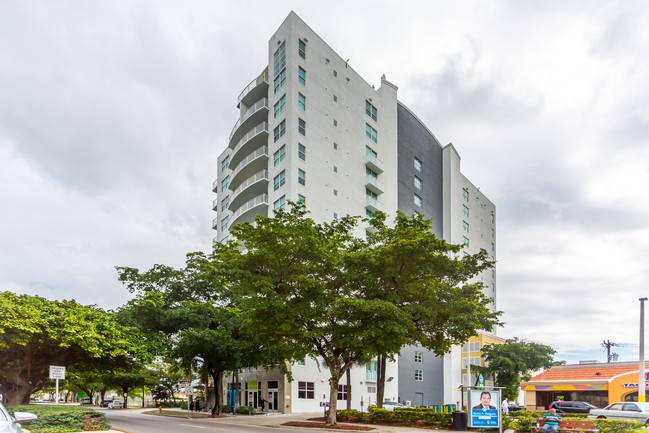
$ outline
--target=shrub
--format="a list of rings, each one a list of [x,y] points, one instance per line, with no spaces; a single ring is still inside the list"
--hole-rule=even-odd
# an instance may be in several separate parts
[[[6,408],[12,416],[15,411],[30,412],[38,416],[37,420],[32,421],[27,425],[29,430],[36,433],[74,432],[85,431],[94,431],[109,430],[110,428],[103,413],[94,410],[87,407],[77,406],[41,405],[23,405]]]
[[[595,419],[596,426],[601,433],[629,433],[634,431],[634,430],[642,428],[644,424],[642,422],[630,420],[619,420],[599,419]]]
[[[437,412],[433,409],[394,408],[396,410],[390,411],[370,405],[369,413],[362,413],[355,410],[342,410],[337,412],[337,418],[342,421],[359,422],[368,422],[380,424],[393,423],[422,426],[438,426],[442,428],[450,427],[452,420],[452,414]]]
[[[223,404],[221,407],[221,412],[224,413],[230,413],[232,410],[232,406],[228,404]]]
[[[529,416],[522,416],[524,417],[519,417],[514,421],[512,423],[516,430],[526,432],[531,431],[532,427],[536,425],[536,418]]]
[[[507,415],[503,415],[502,418],[502,427],[503,431],[509,429],[512,425],[514,421],[515,420],[511,417]]]
[[[240,406],[235,408],[235,413],[240,414],[246,414],[251,415],[255,413],[256,413],[256,409],[252,406]]]

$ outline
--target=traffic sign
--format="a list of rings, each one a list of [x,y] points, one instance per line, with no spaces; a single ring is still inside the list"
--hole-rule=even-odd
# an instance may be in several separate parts
[[[63,366],[50,366],[50,371],[49,378],[52,379],[65,379],[65,374],[66,368]]]

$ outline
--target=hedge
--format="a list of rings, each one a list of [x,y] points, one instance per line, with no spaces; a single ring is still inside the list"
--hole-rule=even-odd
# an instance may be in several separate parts
[[[7,407],[8,411],[12,416],[14,412],[29,412],[38,416],[38,419],[24,424],[33,433],[51,433],[110,430],[110,426],[107,421],[103,413],[94,410],[87,407],[62,405],[22,405],[20,406]]]
[[[337,419],[341,421],[373,423],[377,424],[394,423],[407,425],[428,426],[437,426],[441,428],[445,428],[450,426],[452,422],[452,415],[449,413],[443,413],[437,412],[433,409],[395,408],[394,412],[383,408],[372,408],[367,412],[360,412],[354,409],[337,411]]]

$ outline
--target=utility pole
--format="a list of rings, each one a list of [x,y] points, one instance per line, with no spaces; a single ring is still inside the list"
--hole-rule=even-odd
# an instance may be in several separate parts
[[[611,347],[619,346],[619,344],[611,342],[609,341],[611,340],[604,340],[602,344],[603,347],[606,347],[607,351],[607,362],[610,363],[612,359],[618,360],[617,359],[617,354],[613,353],[612,355],[611,351]]]

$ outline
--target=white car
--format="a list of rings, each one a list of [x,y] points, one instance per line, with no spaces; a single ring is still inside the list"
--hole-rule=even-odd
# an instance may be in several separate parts
[[[609,405],[602,409],[591,409],[587,418],[594,419],[626,419],[639,421],[649,426],[649,403],[631,402],[617,402]]]
[[[25,412],[15,412],[13,417],[9,415],[9,414],[1,402],[0,405],[0,432],[5,433],[19,433],[22,431],[19,424],[25,422],[36,420],[37,416],[31,413]]]
[[[394,411],[395,408],[404,408],[408,407],[398,402],[392,401],[385,401],[387,402],[383,402],[383,408],[389,411]]]

